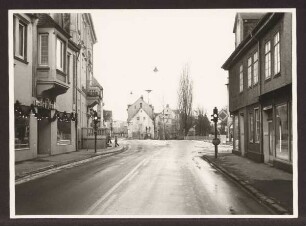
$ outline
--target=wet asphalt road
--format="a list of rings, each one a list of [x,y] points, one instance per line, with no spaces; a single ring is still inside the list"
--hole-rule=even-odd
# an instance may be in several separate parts
[[[130,149],[120,154],[99,159],[74,168],[64,170],[54,174],[25,183],[16,186],[16,215],[151,215],[250,215],[261,214],[268,215],[272,214],[268,209],[260,204],[249,194],[206,162],[198,158],[198,151],[202,150],[191,141],[130,141]]]

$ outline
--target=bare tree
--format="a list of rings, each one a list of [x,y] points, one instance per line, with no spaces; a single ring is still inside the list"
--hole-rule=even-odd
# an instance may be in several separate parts
[[[189,67],[187,64],[183,69],[181,74],[178,92],[178,107],[180,114],[180,128],[183,133],[185,136],[187,135],[189,130],[192,126],[193,121],[192,114],[193,91],[193,82],[189,74]]]

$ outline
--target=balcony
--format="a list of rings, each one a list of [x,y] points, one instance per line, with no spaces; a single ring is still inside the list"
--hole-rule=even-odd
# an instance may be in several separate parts
[[[100,88],[98,87],[89,87],[87,91],[87,99],[88,107],[92,107],[100,103],[102,99],[102,92]]]
[[[51,70],[48,68],[37,68],[37,96],[39,97],[48,98],[52,100],[53,100],[59,95],[66,93],[70,86],[66,82],[66,74],[58,70]]]

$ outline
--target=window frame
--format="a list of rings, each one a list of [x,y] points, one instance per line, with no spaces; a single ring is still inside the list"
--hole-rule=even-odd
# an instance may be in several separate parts
[[[41,66],[48,66],[49,64],[49,33],[40,33],[39,36],[39,42],[38,40],[39,44],[38,59],[38,64]],[[41,42],[42,35],[43,36],[47,36],[48,43],[47,44],[47,63],[45,64],[43,64],[41,58],[42,58],[41,51],[42,53],[41,44],[42,40]]]
[[[31,144],[30,139],[31,141],[30,123],[30,117],[23,118],[19,118],[15,116],[14,123],[14,128],[16,131],[17,125],[16,126],[17,122],[15,121],[20,119],[23,120],[27,120],[27,124],[25,125],[24,125],[26,132],[25,130],[25,134],[29,135],[27,137],[28,140],[26,144],[22,144],[25,146],[23,147],[16,147],[16,134],[17,134],[15,131],[14,144],[14,148],[16,151],[21,150],[27,150],[31,148]]]
[[[68,122],[57,120],[57,145],[71,145],[72,143],[72,132],[71,125],[72,127],[71,123],[72,125],[71,121]],[[59,139],[59,123],[66,123],[68,124],[69,122],[70,138],[69,140]],[[68,140],[69,142],[69,143],[67,142]]]
[[[292,162],[292,155],[291,153],[292,151],[290,147],[290,112],[291,114],[293,113],[288,111],[290,111],[289,109],[290,105],[288,104],[291,102],[283,102],[275,105],[274,115],[275,119],[274,126],[275,135],[274,148],[274,154],[275,158],[279,161],[290,162]],[[277,147],[276,143],[277,141],[276,137],[277,123],[277,108],[282,106],[286,106],[286,117],[287,121],[288,137],[288,158],[286,159],[283,158],[278,156],[277,154],[278,154],[276,149]],[[292,127],[291,128],[292,130]]]
[[[255,51],[253,55],[253,86],[256,86],[259,82],[259,56],[258,51]],[[257,80],[255,82],[255,64],[256,66],[256,76]],[[255,61],[255,55],[257,56]]]
[[[260,143],[260,127],[261,129],[260,125],[261,121],[260,123],[260,113],[259,108],[254,108],[254,128],[255,126],[254,135],[254,143]],[[256,118],[256,111],[258,114],[258,118]]]
[[[250,56],[247,61],[247,65],[248,69],[247,67],[248,82],[248,87],[249,89],[252,88],[252,76],[253,72],[252,74],[253,68],[253,63],[252,56]]]
[[[243,65],[242,63],[239,67],[239,93],[242,93],[243,91],[243,87],[244,89],[243,84],[243,79],[244,81],[243,76]]]
[[[271,40],[269,40],[265,43],[264,48],[265,60],[264,62],[265,80],[267,80],[271,79],[272,73],[272,59],[271,54],[272,56],[271,49]],[[267,48],[267,44],[269,45],[269,49]]]
[[[248,137],[249,139],[248,138],[249,143],[254,143],[254,116],[253,111],[250,111],[248,115]]]
[[[273,36],[273,75],[276,76],[280,74],[281,72],[281,63],[280,56],[281,58],[280,51],[280,33],[278,30]],[[275,42],[275,38],[278,34],[278,40],[279,41]],[[276,48],[278,49],[276,55]]]
[[[66,58],[66,45],[65,41],[58,36],[56,36],[56,69],[61,71],[64,72],[65,72],[66,67],[65,62],[66,64],[65,56]],[[60,52],[61,59],[58,59],[59,55],[58,57],[58,45],[59,41],[61,43]],[[59,66],[58,63],[62,64],[62,68],[60,64]]]

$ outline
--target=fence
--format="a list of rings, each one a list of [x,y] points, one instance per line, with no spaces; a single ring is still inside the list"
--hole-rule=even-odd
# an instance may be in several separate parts
[[[94,129],[92,128],[82,128],[82,148],[85,149],[93,149],[94,147],[94,142],[95,138],[94,133]],[[108,133],[109,135],[109,129],[105,128],[98,128],[97,131],[97,148],[100,149],[106,148],[106,137]]]
[[[213,142],[211,141],[215,138],[214,137],[213,135],[208,135],[210,136],[186,136],[185,135],[184,140],[202,140],[206,142]],[[223,144],[227,143],[226,139],[226,135],[218,135],[218,137],[220,140],[221,144]]]

